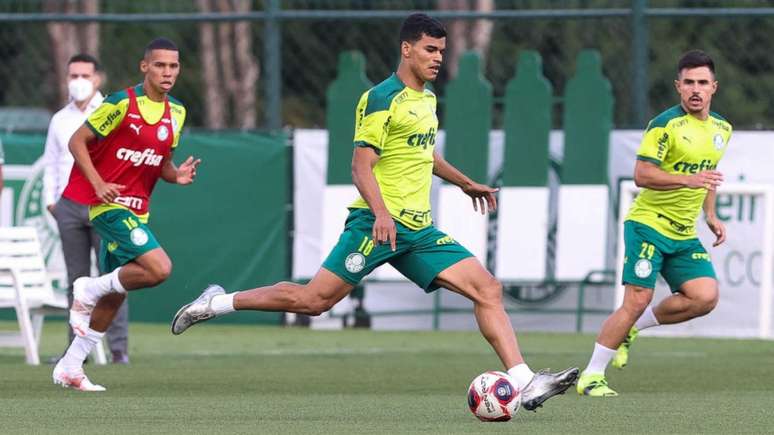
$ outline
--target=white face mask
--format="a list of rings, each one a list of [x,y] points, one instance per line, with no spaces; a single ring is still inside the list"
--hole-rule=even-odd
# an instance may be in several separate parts
[[[81,77],[73,80],[69,81],[68,86],[69,94],[72,99],[78,102],[83,102],[93,94],[94,88],[93,83],[89,80]]]

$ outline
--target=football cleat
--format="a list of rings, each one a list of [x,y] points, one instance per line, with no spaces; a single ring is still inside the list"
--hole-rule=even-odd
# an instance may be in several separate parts
[[[612,366],[619,369],[623,369],[627,365],[628,361],[629,353],[629,349],[631,345],[638,335],[638,329],[633,326],[629,331],[623,343],[619,346],[615,355],[612,361]]]
[[[55,367],[52,376],[54,384],[59,385],[65,388],[72,388],[76,390],[90,392],[97,392],[106,391],[105,387],[101,385],[93,384],[86,376],[82,368],[74,369],[65,369],[60,362]]]
[[[613,397],[618,396],[618,393],[609,387],[604,374],[589,374],[583,373],[579,378],[576,389],[579,394],[582,395],[594,397]]]
[[[214,318],[216,315],[211,306],[212,297],[225,294],[225,290],[220,285],[210,284],[199,297],[192,302],[180,308],[176,314],[172,322],[171,329],[173,334],[177,335],[181,334],[191,326],[198,323]]]
[[[546,369],[538,372],[521,392],[522,402],[524,409],[535,411],[544,402],[555,395],[562,394],[575,383],[579,373],[579,368],[570,368],[557,373],[551,373]]]
[[[69,322],[76,334],[83,337],[87,328],[89,327],[91,314],[97,302],[87,293],[86,286],[91,277],[80,277],[73,282],[73,301],[69,311],[70,318]]]

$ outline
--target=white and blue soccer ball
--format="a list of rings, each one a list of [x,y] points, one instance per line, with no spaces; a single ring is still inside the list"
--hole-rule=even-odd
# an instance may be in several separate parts
[[[476,377],[470,384],[467,397],[468,405],[472,413],[479,419],[486,422],[501,421],[508,421],[515,415],[519,408],[521,402],[520,391],[512,382],[508,374],[500,371],[488,371]]]

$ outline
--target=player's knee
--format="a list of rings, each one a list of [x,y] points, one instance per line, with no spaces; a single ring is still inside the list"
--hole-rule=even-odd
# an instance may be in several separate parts
[[[711,291],[707,291],[702,293],[695,298],[695,308],[697,316],[702,316],[707,314],[711,312],[717,305],[719,298],[719,293],[716,288]]]
[[[170,260],[166,259],[167,260],[159,261],[148,271],[150,276],[149,277],[151,281],[151,285],[158,285],[162,283],[170,277],[172,270],[172,264]]]
[[[478,294],[479,302],[488,306],[498,306],[502,305],[503,285],[496,279],[492,278],[478,288]]]
[[[653,291],[643,287],[631,286],[627,286],[627,292],[622,308],[633,316],[638,317],[641,315],[650,303],[652,299]]]
[[[308,315],[314,316],[318,316],[330,310],[333,306],[334,302],[325,298],[320,297],[316,297],[308,303],[306,307]]]

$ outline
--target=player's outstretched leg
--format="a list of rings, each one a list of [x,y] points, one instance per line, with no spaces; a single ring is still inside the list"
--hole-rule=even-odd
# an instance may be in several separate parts
[[[535,410],[551,397],[562,394],[575,383],[579,373],[578,368],[571,368],[552,374],[546,369],[534,374],[524,361],[520,352],[516,336],[502,302],[502,286],[473,256],[458,262],[442,271],[435,279],[435,283],[469,298],[474,304],[474,311],[480,331],[493,348],[521,392],[522,406],[528,410]]]
[[[290,312],[315,316],[322,314],[351,292],[354,287],[326,269],[322,267],[313,279],[305,285],[288,282],[282,282],[272,285],[239,292],[227,293],[221,286],[214,284],[209,285],[197,299],[179,309],[172,321],[171,330],[174,335],[179,335],[195,324],[239,310],[274,311]]]

